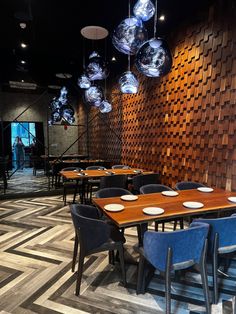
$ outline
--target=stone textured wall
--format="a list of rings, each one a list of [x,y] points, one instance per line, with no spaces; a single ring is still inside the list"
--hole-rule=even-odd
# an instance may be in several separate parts
[[[92,113],[97,115],[90,124],[90,154],[99,157],[104,157],[133,166],[154,170],[161,173],[163,183],[173,186],[177,181],[186,180],[192,180],[206,183],[211,186],[216,186],[236,191],[236,66],[236,8],[233,0],[229,0],[220,5],[221,1],[210,8],[208,14],[202,14],[202,19],[196,23],[190,21],[178,29],[168,41],[173,55],[173,66],[170,73],[164,77],[159,79],[148,78],[138,73],[140,84],[139,94],[133,95],[123,95],[119,96],[116,87],[112,89],[113,105],[113,111],[106,115],[97,114],[97,109],[92,109]]]

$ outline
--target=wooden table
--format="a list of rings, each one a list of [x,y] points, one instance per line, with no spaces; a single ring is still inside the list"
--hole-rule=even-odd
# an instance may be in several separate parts
[[[140,169],[134,168],[130,168],[132,169],[117,169],[97,170],[84,170],[83,173],[87,174],[83,176],[80,176],[80,173],[75,171],[61,171],[60,174],[65,178],[71,180],[85,179],[94,178],[99,178],[105,176],[109,176],[109,174],[107,173],[111,172],[115,175],[136,175],[138,174],[137,171],[141,171],[142,174],[147,174],[154,173],[151,171],[147,171]]]
[[[106,199],[98,198],[92,198],[93,204],[94,204],[120,228],[146,223],[150,221],[155,221],[173,218],[203,214],[211,212],[215,212],[232,209],[236,209],[236,203],[230,202],[227,198],[230,196],[236,196],[236,192],[230,192],[220,189],[214,189],[214,191],[209,193],[201,192],[197,190],[191,190],[179,191],[179,196],[170,197],[164,196],[160,193],[147,194],[143,195],[138,195],[138,200],[134,201],[124,201],[119,198],[121,197],[105,198]],[[164,209],[164,214],[152,216],[144,214],[142,209],[146,207],[160,207]],[[184,201],[195,201],[203,203],[205,207],[198,209],[190,209],[183,206]],[[110,212],[105,210],[104,206],[112,203],[124,205],[124,210],[117,212]]]

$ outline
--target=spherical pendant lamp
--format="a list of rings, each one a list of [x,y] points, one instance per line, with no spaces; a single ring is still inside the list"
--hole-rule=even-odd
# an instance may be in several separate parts
[[[70,124],[71,124],[75,121],[74,114],[74,110],[72,106],[66,104],[61,107],[62,117],[62,118]]]
[[[82,74],[78,79],[77,83],[80,88],[83,89],[88,89],[91,85],[91,83],[87,76],[84,74]]]
[[[104,98],[102,89],[98,86],[97,85],[93,85],[88,89],[85,90],[84,97],[86,102],[93,106],[99,107]]]
[[[127,94],[133,94],[137,93],[139,84],[138,80],[135,74],[134,75],[131,71],[127,71],[123,73],[119,80],[120,89],[122,93]]]
[[[103,113],[108,113],[112,110],[112,106],[107,100],[103,100],[100,105],[99,108],[100,112]]]
[[[153,16],[155,12],[155,8],[152,2],[153,1],[147,0],[138,0],[138,1],[135,5],[133,11],[135,16],[140,19],[144,21],[150,20],[149,19]]]
[[[152,38],[144,43],[139,49],[137,53],[135,63],[138,70],[143,74],[149,77],[160,77],[166,75],[170,71],[172,64],[172,58],[170,50],[165,40],[161,38]]]
[[[106,62],[103,60],[97,52],[93,52],[89,57],[89,63],[86,68],[86,74],[90,81],[106,79],[109,73]]]
[[[137,18],[133,16],[127,18],[120,23],[114,31],[113,33],[112,42],[116,49],[121,52],[125,54],[129,54],[134,55],[137,51],[140,46],[147,40],[148,36],[147,31],[143,25],[142,20]]]

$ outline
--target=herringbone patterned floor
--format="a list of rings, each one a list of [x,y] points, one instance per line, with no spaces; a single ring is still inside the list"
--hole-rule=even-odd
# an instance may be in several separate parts
[[[105,253],[94,255],[87,258],[84,270],[81,294],[80,298],[74,295],[76,274],[71,273],[71,262],[74,233],[68,206],[64,207],[60,196],[2,201],[0,207],[0,313],[28,314],[33,313],[120,313],[124,314],[133,313],[162,313],[165,308],[163,280],[156,274],[150,284],[147,293],[143,295],[135,295],[137,272],[137,265],[127,265],[127,271],[128,287],[124,288],[119,282],[120,276],[118,264],[114,266],[108,264],[108,259]],[[183,314],[204,313],[203,293],[201,287],[199,274],[189,271],[182,279],[173,282],[172,297],[172,305],[173,313]],[[213,313],[233,314],[233,305],[232,298],[235,294],[236,288],[236,259],[232,264],[229,278],[222,278],[221,301],[217,306],[213,307]],[[129,228],[126,232],[126,248],[129,254],[134,254],[133,247],[137,241],[136,230]],[[211,275],[209,281],[211,285]]]

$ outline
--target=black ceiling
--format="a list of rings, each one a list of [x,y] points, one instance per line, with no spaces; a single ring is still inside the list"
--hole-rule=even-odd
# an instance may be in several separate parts
[[[112,56],[116,54],[117,62],[111,65],[111,73],[117,75],[124,69],[122,67],[128,58],[115,50],[111,43],[111,39],[110,35],[106,40],[94,41],[83,39],[80,33],[81,28],[88,25],[98,25],[107,28],[111,35],[113,30],[124,18],[128,16],[128,0],[102,0],[98,1],[86,0],[85,1],[73,0],[62,1],[58,0],[0,0],[1,49],[0,74],[2,83],[6,83],[10,80],[18,80],[30,78],[41,86],[46,86],[49,84],[61,84],[55,76],[55,73],[62,72],[67,72],[73,75],[72,79],[76,85],[77,76],[82,72],[83,58],[89,54],[93,49],[97,50],[110,61]],[[162,36],[166,36],[180,23],[185,19],[194,17],[196,10],[209,3],[207,0],[192,1],[186,0],[158,0],[158,14],[166,14],[166,22],[158,22],[157,29],[157,33]],[[145,23],[151,37],[153,34],[153,26],[154,18]],[[21,29],[19,25],[20,20],[19,17],[23,20],[28,20],[26,29]],[[23,50],[20,46],[21,41],[28,44],[28,48]],[[23,59],[27,61],[26,65],[21,65],[19,61]],[[136,2],[136,0],[131,0],[131,10]]]

